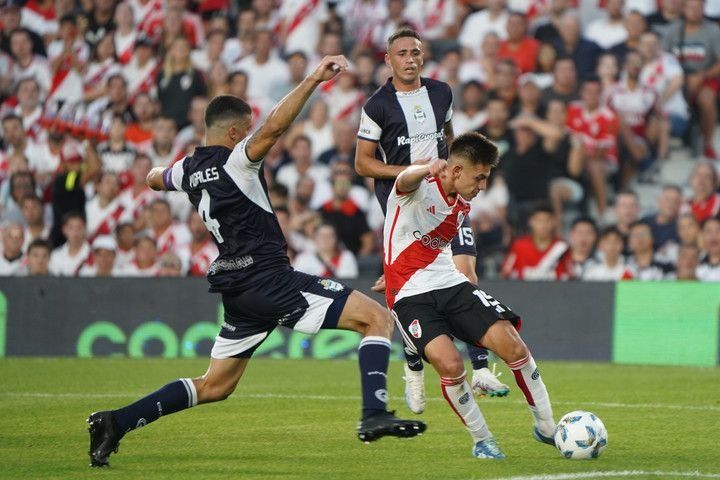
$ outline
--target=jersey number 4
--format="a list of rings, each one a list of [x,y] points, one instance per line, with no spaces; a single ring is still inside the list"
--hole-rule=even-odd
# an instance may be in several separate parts
[[[224,240],[220,232],[220,223],[215,219],[210,216],[210,196],[207,190],[203,189],[201,192],[201,199],[198,206],[198,212],[210,233],[215,237],[216,241],[220,244],[224,242]]]

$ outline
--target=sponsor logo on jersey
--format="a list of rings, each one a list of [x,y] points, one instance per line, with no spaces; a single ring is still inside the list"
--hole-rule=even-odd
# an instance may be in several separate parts
[[[465,392],[458,400],[458,401],[461,405],[465,405],[470,400],[470,396],[468,392]]]
[[[208,276],[213,275],[225,271],[241,270],[255,263],[252,256],[247,255],[245,256],[239,257],[232,259],[220,259],[213,262],[208,270]]]
[[[423,123],[427,118],[426,114],[425,113],[419,105],[414,106],[414,117],[415,121],[419,123]]]
[[[440,131],[431,133],[422,133],[414,135],[410,137],[403,136],[397,137],[397,142],[398,146],[411,145],[420,142],[427,141],[431,141],[441,139],[444,137],[444,133],[441,129]]]
[[[422,245],[429,248],[437,250],[438,249],[442,249],[449,245],[451,241],[442,237],[434,237],[427,234],[423,234],[417,230],[413,232],[414,238],[421,241]]]
[[[421,338],[422,334],[422,328],[420,324],[418,319],[414,319],[411,323],[408,329],[409,333],[415,338]]]
[[[317,282],[326,290],[335,292],[339,292],[344,290],[344,286],[340,283],[332,280],[326,279],[321,279]]]

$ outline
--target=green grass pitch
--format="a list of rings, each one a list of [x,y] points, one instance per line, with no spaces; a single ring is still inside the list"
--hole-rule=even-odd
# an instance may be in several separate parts
[[[502,377],[512,388],[509,398],[479,398],[481,409],[508,458],[501,461],[472,459],[470,437],[441,397],[436,374],[427,370],[428,407],[421,418],[429,425],[424,436],[412,439],[385,438],[366,446],[354,436],[359,412],[359,382],[356,363],[349,360],[253,360],[235,393],[226,401],[185,411],[128,434],[121,443],[119,454],[111,456],[111,468],[99,470],[88,468],[86,418],[91,411],[119,407],[173,379],[202,374],[207,360],[51,359],[1,359],[0,364],[0,478],[85,479],[349,479],[520,479],[567,480],[585,478],[720,478],[720,369],[621,366],[605,364],[538,362],[553,403],[556,419],[571,410],[584,409],[598,414],[609,430],[609,445],[599,460],[571,461],[563,459],[556,450],[531,439],[531,419],[521,395],[506,368]],[[402,400],[401,363],[392,362],[390,372],[391,407],[403,416],[410,416]]]

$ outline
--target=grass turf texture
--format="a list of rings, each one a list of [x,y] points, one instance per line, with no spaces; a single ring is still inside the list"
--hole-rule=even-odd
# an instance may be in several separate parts
[[[600,459],[588,461],[567,461],[554,449],[531,439],[531,418],[519,390],[506,369],[501,379],[511,385],[510,397],[478,400],[492,431],[509,458],[499,461],[472,459],[470,437],[440,395],[436,373],[426,370],[428,406],[421,418],[429,424],[427,434],[414,439],[385,438],[366,446],[354,435],[359,413],[359,380],[355,361],[253,359],[235,393],[227,401],[193,408],[130,433],[122,440],[119,453],[111,456],[111,468],[100,470],[88,468],[86,418],[91,411],[119,407],[174,379],[203,373],[207,360],[115,359],[1,359],[0,370],[0,478],[127,479],[321,479],[482,479],[551,474],[637,470],[657,472],[694,472],[720,474],[717,435],[720,424],[720,369],[618,366],[604,364],[540,362],[540,370],[551,394],[556,419],[575,408],[589,410],[600,416],[609,431],[609,445]],[[391,405],[401,416],[411,417],[402,400],[401,362],[392,362],[389,376]],[[685,478],[675,474],[632,475],[632,478]]]

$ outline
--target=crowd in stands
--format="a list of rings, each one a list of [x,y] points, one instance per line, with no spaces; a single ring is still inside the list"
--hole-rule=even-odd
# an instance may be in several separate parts
[[[481,277],[544,280],[695,279],[720,282],[720,170],[714,143],[720,86],[720,0],[238,0],[0,0],[0,220],[2,235],[0,276],[203,276],[218,252],[201,218],[181,192],[151,192],[144,180],[151,167],[171,165],[203,144],[205,105],[217,94],[233,94],[250,103],[256,128],[274,105],[298,83],[323,55],[344,53],[353,67],[315,92],[293,127],[266,156],[264,172],[270,199],[287,239],[292,265],[306,273],[343,278],[380,273],[383,215],[373,193],[372,181],[358,176],[354,167],[357,128],[362,105],[390,76],[383,59],[387,37],[401,27],[415,28],[424,39],[424,76],[448,82],[454,94],[453,133],[479,131],[498,144],[502,160],[487,189],[473,201],[471,215]],[[658,171],[673,151],[692,152],[693,168],[660,189],[655,210],[642,211],[635,187],[658,182]]]

